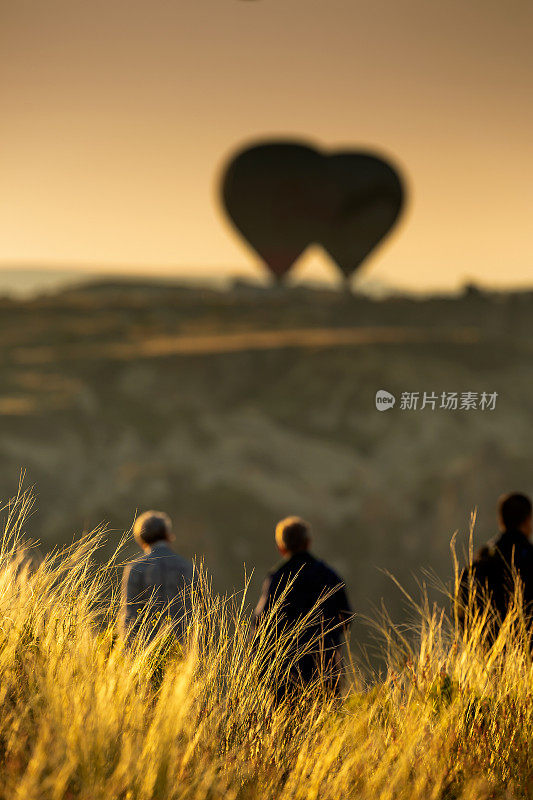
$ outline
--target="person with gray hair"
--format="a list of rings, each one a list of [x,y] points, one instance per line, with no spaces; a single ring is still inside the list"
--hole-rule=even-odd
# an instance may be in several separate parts
[[[185,633],[187,616],[190,611],[190,599],[193,580],[193,563],[172,551],[169,543],[174,540],[171,521],[167,514],[157,511],[147,511],[138,517],[133,528],[134,537],[144,554],[125,567],[122,581],[120,618],[119,625],[123,637],[127,642],[140,635],[146,643],[152,641],[165,623],[170,623],[178,639],[182,639]]]

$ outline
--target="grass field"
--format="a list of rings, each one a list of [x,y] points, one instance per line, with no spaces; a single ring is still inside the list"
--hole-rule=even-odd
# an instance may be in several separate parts
[[[103,533],[97,532],[31,566],[21,538],[32,498],[23,493],[7,507],[0,566],[0,798],[38,800],[66,798],[151,800],[177,798],[294,799],[383,798],[533,798],[533,750],[532,665],[517,611],[509,615],[491,652],[482,644],[481,619],[472,619],[468,638],[457,635],[453,616],[423,602],[418,606],[419,628],[401,632],[380,619],[388,667],[384,675],[364,684],[354,663],[347,676],[345,697],[340,701],[322,695],[319,688],[302,697],[297,707],[273,704],[270,689],[290,641],[264,633],[252,649],[246,591],[222,598],[210,590],[208,577],[202,581],[185,645],[179,649],[162,633],[149,649],[124,649],[115,633],[120,550],[103,566],[96,557]]]

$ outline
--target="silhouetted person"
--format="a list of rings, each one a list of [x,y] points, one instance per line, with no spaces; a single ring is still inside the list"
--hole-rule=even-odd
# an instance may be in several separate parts
[[[191,562],[175,553],[169,545],[174,538],[171,532],[171,522],[169,517],[162,512],[148,511],[137,518],[134,527],[134,538],[145,553],[125,568],[122,582],[120,622],[123,636],[128,640],[142,632],[144,640],[148,642],[152,640],[163,624],[170,623],[177,637],[182,638],[185,629],[187,613],[190,609],[190,593],[193,577],[193,566]]]
[[[479,550],[472,564],[473,598],[474,605],[481,609],[489,598],[493,619],[489,622],[488,641],[493,642],[506,614],[515,589],[514,574],[520,582],[523,594],[523,607],[526,617],[531,617],[533,610],[533,546],[529,540],[533,529],[532,522],[532,503],[528,497],[519,493],[511,493],[501,497],[498,505],[500,535]],[[461,574],[459,589],[459,623],[464,626],[464,609],[468,603],[470,572],[466,567]]]
[[[298,656],[290,672],[288,683],[275,688],[279,698],[292,688],[320,679],[327,688],[338,691],[342,665],[341,652],[344,631],[350,623],[352,613],[343,582],[336,572],[309,552],[311,540],[308,525],[298,517],[289,517],[279,522],[274,533],[278,550],[286,560],[264,580],[261,596],[254,613],[254,622],[256,630],[264,622],[272,606],[288,586],[287,592],[273,623],[279,635],[284,631],[295,630],[299,620],[310,612],[321,598],[329,594],[313,616],[313,622],[300,632],[285,665],[292,659],[292,654],[313,642],[310,652]]]

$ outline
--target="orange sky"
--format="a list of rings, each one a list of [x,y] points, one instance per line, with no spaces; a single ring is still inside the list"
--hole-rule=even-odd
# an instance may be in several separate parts
[[[267,135],[304,137],[324,147],[374,147],[400,163],[409,179],[411,199],[402,227],[365,267],[364,278],[412,288],[452,288],[469,279],[495,285],[533,284],[531,221],[533,60],[531,42],[533,5],[525,0],[213,0],[0,0],[0,178],[0,264],[85,264],[130,270],[132,265],[177,272],[260,274],[255,260],[232,231],[218,208],[215,187],[223,159],[243,142]],[[295,277],[337,277],[326,257],[316,253],[295,271]]]

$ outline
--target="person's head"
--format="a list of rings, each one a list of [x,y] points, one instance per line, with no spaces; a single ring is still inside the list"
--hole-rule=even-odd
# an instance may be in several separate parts
[[[529,537],[532,531],[532,505],[531,501],[526,495],[519,493],[509,493],[501,497],[499,501],[498,507],[500,527],[503,530],[516,530],[520,531]]]
[[[156,542],[167,541],[171,541],[173,537],[171,532],[172,528],[172,524],[168,515],[163,512],[155,511],[147,511],[139,516],[135,522],[133,530],[134,537],[141,548],[146,551],[150,551],[152,547]]]
[[[311,542],[309,525],[299,517],[291,516],[280,521],[276,526],[275,535],[276,544],[280,553],[284,556],[288,556],[307,551]]]

